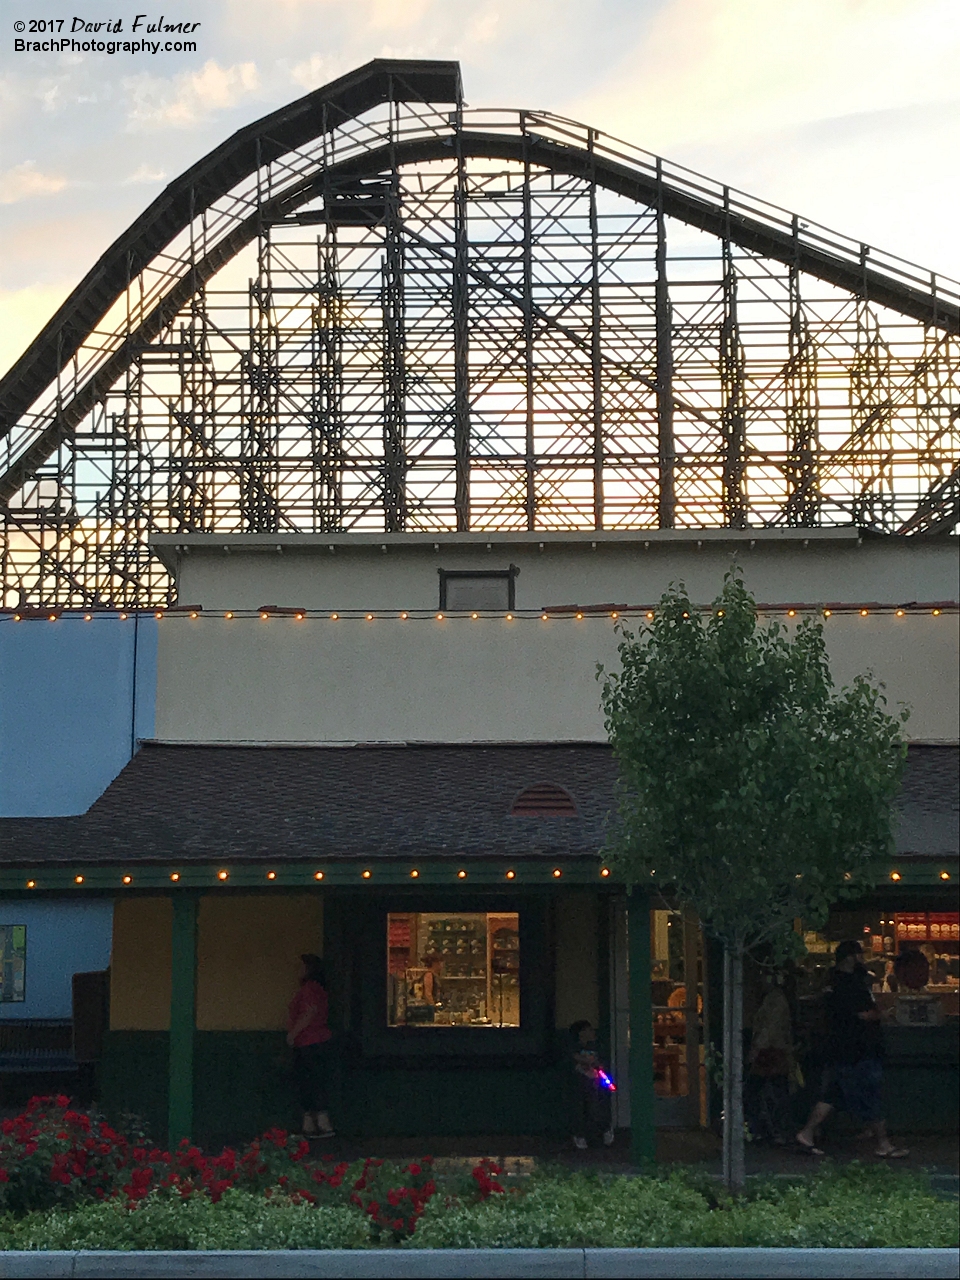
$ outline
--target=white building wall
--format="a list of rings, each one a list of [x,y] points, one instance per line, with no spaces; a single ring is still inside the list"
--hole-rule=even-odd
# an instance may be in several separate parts
[[[604,740],[596,667],[615,667],[617,634],[609,615],[538,617],[539,609],[555,605],[653,604],[671,581],[685,581],[695,603],[711,602],[735,553],[758,601],[771,604],[880,603],[957,600],[957,555],[953,546],[857,542],[856,536],[799,532],[772,537],[685,535],[550,535],[399,537],[179,539],[163,538],[163,554],[178,571],[181,602],[203,606],[201,617],[168,616],[159,627],[157,735],[161,740],[193,742],[548,741]],[[914,741],[957,742],[960,696],[957,613],[926,611],[897,618],[891,614],[835,615],[825,623],[830,661],[839,684],[866,670],[885,683],[890,704],[906,703],[912,711],[906,734]],[[516,616],[399,618],[400,610],[435,612],[438,605],[438,569],[505,568],[518,565]],[[330,612],[369,611],[367,618],[223,617],[226,611],[255,610],[264,603]]]

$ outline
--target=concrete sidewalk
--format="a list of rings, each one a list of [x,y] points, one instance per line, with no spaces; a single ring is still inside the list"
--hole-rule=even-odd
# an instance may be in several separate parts
[[[0,1276],[28,1280],[102,1280],[152,1278],[219,1280],[283,1280],[306,1277],[378,1280],[382,1277],[439,1280],[466,1278],[539,1278],[543,1280],[639,1278],[791,1278],[817,1280],[956,1280],[960,1273],[957,1251],[943,1249],[674,1249],[345,1250],[164,1252],[0,1252]]]

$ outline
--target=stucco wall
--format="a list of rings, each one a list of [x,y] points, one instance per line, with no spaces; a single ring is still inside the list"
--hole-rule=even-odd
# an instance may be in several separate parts
[[[163,548],[180,573],[180,601],[203,606],[202,617],[170,616],[159,625],[157,737],[170,741],[278,742],[603,740],[595,665],[615,666],[617,637],[609,616],[539,618],[536,610],[548,606],[654,603],[671,581],[685,581],[695,603],[710,603],[735,555],[758,602],[773,604],[880,603],[953,600],[958,596],[956,547],[857,542],[855,535],[806,539],[796,536],[722,542],[691,537],[661,541],[598,535],[595,540],[520,542],[492,534],[489,552],[484,542],[370,541],[306,542],[283,554],[243,538],[214,543],[193,538],[188,553]],[[872,612],[866,618],[836,614],[826,621],[827,644],[838,682],[868,670],[885,683],[889,700],[912,708],[907,734],[914,741],[958,740],[958,615],[927,612],[899,617]],[[498,616],[400,619],[399,612],[438,608],[438,569],[504,568],[517,565],[517,613],[512,622]],[[324,611],[325,617],[224,618],[226,610],[254,609],[267,603]],[[375,617],[329,619],[329,612],[368,611]]]
[[[172,906],[169,896],[137,897],[116,899],[113,920],[113,943],[111,960],[110,1009],[110,1030],[162,1031],[169,1029],[171,992],[172,924]]]

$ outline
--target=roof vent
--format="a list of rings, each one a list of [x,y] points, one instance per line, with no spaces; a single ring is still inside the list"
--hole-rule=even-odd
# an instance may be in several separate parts
[[[570,794],[561,786],[551,783],[542,783],[530,786],[521,791],[514,801],[510,810],[510,816],[531,817],[577,817],[577,808]]]

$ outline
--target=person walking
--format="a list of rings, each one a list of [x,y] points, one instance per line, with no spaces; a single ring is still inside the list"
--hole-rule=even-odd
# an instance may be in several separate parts
[[[833,973],[826,1004],[827,1023],[826,1060],[821,1099],[816,1102],[804,1126],[796,1135],[796,1143],[810,1155],[824,1155],[817,1142],[817,1131],[836,1107],[845,1110],[861,1121],[876,1140],[876,1156],[887,1159],[901,1159],[909,1154],[908,1150],[896,1148],[889,1138],[882,1114],[882,1032],[880,1014],[872,995],[870,977],[860,960],[863,949],[857,940],[846,940],[837,945]]]
[[[329,1082],[332,1053],[332,1032],[328,1024],[328,995],[326,978],[322,960],[316,954],[308,953],[301,956],[299,987],[288,1008],[286,1043],[294,1049],[294,1071],[300,1104],[303,1112],[302,1131],[305,1136],[334,1137],[335,1132],[329,1117]]]
[[[776,1145],[785,1145],[789,1140],[790,1125],[789,1104],[790,1078],[795,1069],[792,1023],[789,1002],[781,984],[782,974],[767,975],[765,994],[752,1020],[752,1032],[748,1061],[748,1073],[744,1099],[748,1125],[753,1139],[773,1141]]]

